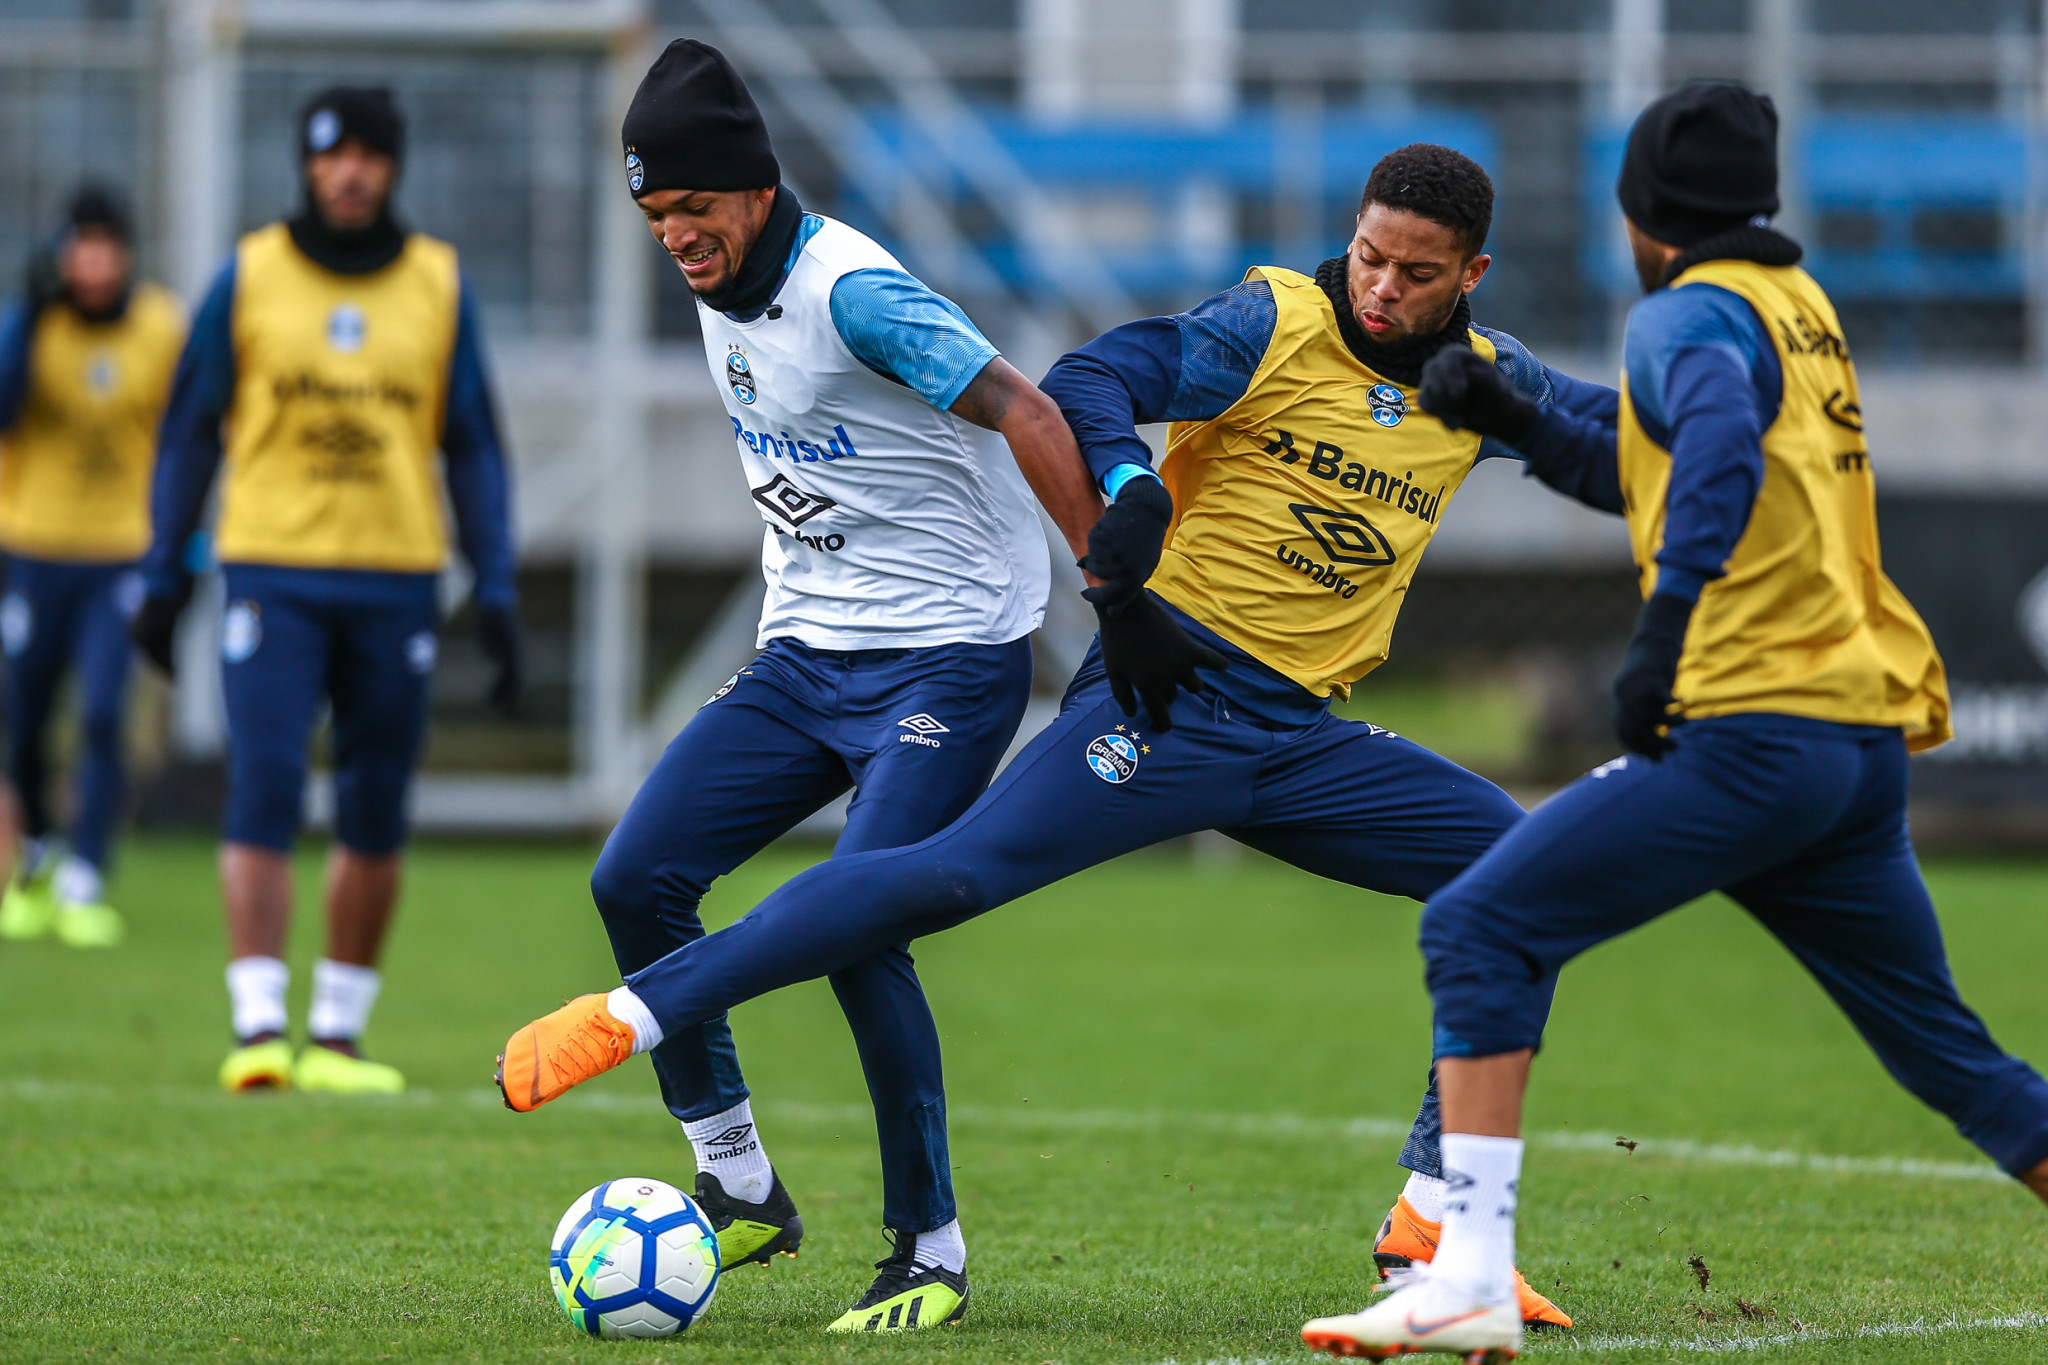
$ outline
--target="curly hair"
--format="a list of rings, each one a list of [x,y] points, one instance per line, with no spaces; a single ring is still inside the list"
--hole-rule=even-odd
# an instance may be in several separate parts
[[[1414,213],[1456,232],[1468,258],[1482,251],[1491,225],[1494,191],[1490,177],[1476,162],[1456,150],[1436,144],[1414,143],[1397,149],[1383,156],[1372,170],[1360,200],[1360,214],[1371,204]]]

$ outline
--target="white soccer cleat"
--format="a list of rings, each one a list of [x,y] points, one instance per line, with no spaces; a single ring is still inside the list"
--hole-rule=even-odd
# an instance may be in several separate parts
[[[1490,1304],[1465,1290],[1431,1277],[1419,1268],[1407,1284],[1357,1313],[1311,1320],[1301,1331],[1307,1345],[1337,1356],[1380,1361],[1399,1355],[1433,1353],[1459,1356],[1470,1365],[1499,1365],[1518,1356],[1523,1336],[1523,1321],[1514,1297]]]

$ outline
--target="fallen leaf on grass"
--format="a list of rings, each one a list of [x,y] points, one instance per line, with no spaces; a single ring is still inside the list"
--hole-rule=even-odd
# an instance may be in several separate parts
[[[1614,1146],[1625,1149],[1631,1156],[1640,1144],[1623,1136],[1617,1136]]]

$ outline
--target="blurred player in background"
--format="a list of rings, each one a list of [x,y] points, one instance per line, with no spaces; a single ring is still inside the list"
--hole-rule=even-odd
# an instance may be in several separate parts
[[[297,126],[307,194],[300,214],[247,235],[208,290],[178,370],[158,454],[145,597],[133,627],[138,645],[168,673],[176,620],[191,591],[187,551],[227,447],[216,537],[228,597],[220,642],[228,726],[228,807],[220,862],[231,960],[226,971],[237,1044],[219,1071],[228,1090],[285,1085],[344,1092],[394,1092],[404,1087],[396,1069],[361,1058],[358,1044],[380,985],[377,963],[398,893],[408,790],[425,729],[438,635],[437,579],[447,560],[444,487],[471,570],[481,639],[497,667],[494,700],[509,704],[518,686],[520,661],[507,479],[473,300],[449,245],[399,227],[389,205],[403,160],[404,124],[387,90],[332,88],[308,102]],[[302,819],[309,736],[324,704],[330,704],[336,834],[327,874],[327,952],[315,965],[308,1047],[295,1058],[287,1040],[285,944],[292,903],[290,850]]]
[[[697,907],[708,886],[849,788],[855,792],[836,854],[911,844],[943,828],[979,796],[1015,733],[1031,688],[1031,633],[1042,620],[1050,583],[1045,538],[1029,489],[1035,489],[1078,556],[1102,505],[1059,409],[1006,362],[958,308],[906,273],[882,247],[842,223],[805,212],[785,184],[757,108],[740,77],[713,47],[678,39],[649,70],[622,127],[627,186],[696,296],[706,353],[754,500],[764,520],[762,654],[720,689],[671,745],[605,846],[591,883],[622,973],[634,974],[703,933]],[[906,1330],[958,1320],[966,1307],[965,1248],[952,1188],[938,1034],[905,943],[886,940],[830,976],[857,1045],[875,1109],[883,1166],[883,1222],[895,1252],[833,1330]],[[714,1220],[726,1268],[796,1249],[803,1225],[763,1146],[726,1018],[718,1014],[669,1032],[652,1054],[663,1097],[693,1146],[697,1197]],[[611,1047],[632,1051],[632,996],[618,992],[625,1019],[593,1012]]]
[[[1906,826],[1907,756],[1951,737],[1943,665],[1921,620],[1880,569],[1874,491],[1855,374],[1833,305],[1797,264],[1801,247],[1767,226],[1779,209],[1773,104],[1738,84],[1698,81],[1652,104],[1631,130],[1618,190],[1645,295],[1629,316],[1618,444],[1605,455],[1622,489],[1645,602],[1614,690],[1626,753],[1549,800],[1429,903],[1421,933],[1435,1010],[1449,1198],[1437,1259],[1405,1288],[1362,1313],[1308,1323],[1305,1338],[1338,1354],[1372,1357],[1427,1350],[1498,1362],[1519,1350],[1523,1327],[1511,1293],[1523,1094],[1558,970],[1577,955],[1714,890],[1724,890],[1795,954],[1847,1014],[1893,1076],[2048,1201],[2048,1081],[2000,1048],[1958,995]],[[1519,404],[1484,376],[1469,375],[1440,393],[1445,420],[1494,432],[1529,420]]]
[[[1458,486],[1482,457],[1522,458],[1553,487],[1613,511],[1621,505],[1612,477],[1586,479],[1582,451],[1611,448],[1615,392],[1549,371],[1507,334],[1473,326],[1468,296],[1485,274],[1494,189],[1482,168],[1452,149],[1420,143],[1390,153],[1370,173],[1351,245],[1310,276],[1267,266],[1186,314],[1127,323],[1064,358],[1045,379],[1111,503],[1089,535],[1086,561],[1101,632],[1055,719],[955,824],[912,848],[839,859],[797,877],[740,921],[634,974],[615,996],[643,1014],[626,1046],[640,1048],[764,991],[838,969],[884,946],[942,930],[1070,874],[1165,839],[1211,828],[1322,876],[1419,900],[1437,891],[1523,815],[1495,785],[1380,727],[1331,715],[1331,704],[1383,661],[1407,584]],[[1547,419],[1520,433],[1522,449],[1449,428],[1415,408],[1424,362],[1448,350],[1461,353]],[[1437,1200],[1435,1106],[1426,1104],[1403,1160],[1414,1174],[1375,1251],[1396,1269],[1432,1255]],[[556,1093],[601,1068],[533,1064],[530,1043],[505,1070],[507,1094]],[[572,1031],[605,997],[589,996],[536,1027]],[[1162,473],[1135,426],[1173,422]],[[1570,1319],[1530,1288],[1522,1307],[1532,1319],[1569,1327]]]
[[[108,189],[89,185],[76,193],[57,244],[32,262],[26,297],[0,319],[0,543],[6,554],[6,595],[0,599],[0,650],[5,650],[4,708],[17,827],[0,847],[0,859],[12,859],[19,838],[21,859],[0,900],[0,938],[34,938],[51,930],[72,946],[111,946],[121,941],[124,921],[106,902],[105,883],[124,790],[123,717],[130,658],[127,621],[141,595],[137,564],[149,542],[148,500],[156,434],[184,334],[184,311],[169,291],[153,284],[134,285],[130,221],[118,197]],[[80,755],[64,855],[56,858],[46,736],[60,683],[75,666],[81,705]]]

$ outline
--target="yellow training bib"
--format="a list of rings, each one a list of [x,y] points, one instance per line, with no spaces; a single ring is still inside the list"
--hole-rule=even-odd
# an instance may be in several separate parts
[[[364,275],[328,272],[299,252],[281,223],[245,236],[238,248],[233,330],[238,379],[230,416],[217,552],[223,561],[431,573],[445,565],[447,544],[438,456],[459,305],[459,276],[453,247],[415,233],[393,264]]]
[[[45,308],[34,325],[27,392],[15,425],[0,438],[0,548],[32,558],[92,562],[118,562],[140,557],[150,542],[149,497],[158,428],[184,338],[185,320],[181,306],[167,290],[147,284],[136,287],[121,318],[93,323],[62,304]]]
[[[1881,570],[1872,473],[1863,431],[1856,375],[1833,306],[1803,270],[1721,259],[1687,269],[1670,286],[1716,285],[1747,300],[1772,338],[1784,375],[1779,415],[1762,437],[1765,473],[1750,519],[1720,578],[1705,585],[1690,624],[1674,692],[1687,718],[1768,711],[1844,723],[1901,727],[1916,753],[1950,739],[1949,702],[1942,663],[1924,623]],[[1619,470],[1643,596],[1655,591],[1671,456],[1647,437],[1629,400],[1624,375],[1619,434]]]
[[[1390,382],[1361,363],[1345,345],[1329,300],[1309,276],[1262,266],[1247,276],[1268,281],[1277,307],[1275,332],[1246,393],[1217,419],[1173,424],[1160,474],[1175,499],[1176,516],[1151,587],[1183,611],[1316,695],[1348,696],[1349,685],[1387,658],[1393,625],[1410,580],[1451,496],[1474,465],[1481,441],[1471,432],[1453,432],[1415,406],[1415,390]],[[1473,332],[1472,349],[1492,361],[1493,343]]]

